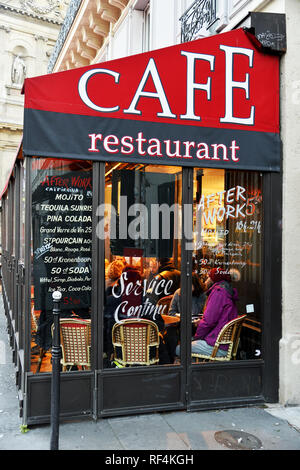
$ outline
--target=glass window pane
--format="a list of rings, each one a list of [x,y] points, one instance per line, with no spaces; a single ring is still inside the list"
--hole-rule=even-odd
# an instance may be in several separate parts
[[[262,175],[255,172],[243,172],[207,169],[194,169],[194,225],[195,247],[193,255],[193,276],[197,276],[205,291],[207,300],[204,309],[194,321],[192,344],[192,361],[202,361],[206,358],[212,357],[216,360],[249,359],[261,357],[261,326],[262,226],[263,222],[262,211]],[[241,321],[231,321],[247,313],[247,317]]]
[[[5,201],[5,242],[4,247],[7,252],[9,248],[9,201],[9,195],[7,191],[7,195]]]
[[[53,314],[52,293],[56,290],[62,291],[61,312],[61,320],[66,319],[65,326],[61,328],[62,357],[63,370],[90,369],[91,276],[92,220],[92,166],[90,162],[77,160],[47,159],[32,159],[32,258],[31,321],[32,331],[31,368],[33,372],[51,371],[52,322]]]
[[[162,166],[115,163],[106,165],[105,180],[105,206],[102,211],[103,218],[98,226],[98,236],[103,236],[105,240],[105,271],[104,342],[104,367],[123,367],[129,365],[172,364],[175,360],[175,351],[179,338],[180,310],[179,303],[172,303],[175,292],[180,298],[180,278],[181,274],[180,231],[182,188],[182,175],[181,168]]]
[[[25,195],[26,173],[26,165],[25,160],[23,164],[23,161],[20,166],[20,248],[19,259],[24,263],[25,252],[24,247],[25,249]]]
[[[11,248],[11,252],[12,256],[15,256],[15,236],[16,228],[15,211],[16,208],[15,205],[16,196],[15,198],[16,192],[16,185],[15,180],[12,180],[11,183],[11,196],[12,200],[11,215],[11,229],[12,233]]]
[[[20,241],[19,248],[18,270],[19,274],[18,295],[18,304],[19,326],[19,331],[23,333],[19,337],[19,347],[22,349],[24,346],[25,318],[25,304],[26,306],[25,297],[25,283],[24,274],[25,252],[25,196],[26,174],[26,159],[20,163],[20,192],[19,196],[20,198],[19,202],[20,206],[20,218],[19,222],[20,226],[19,241]]]

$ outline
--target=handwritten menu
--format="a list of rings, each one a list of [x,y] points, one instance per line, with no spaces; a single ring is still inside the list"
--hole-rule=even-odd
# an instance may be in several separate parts
[[[51,310],[53,306],[52,294],[56,289],[62,292],[61,309],[72,310],[79,315],[91,305],[92,214],[92,176],[91,171],[75,171],[62,173],[58,170],[51,170],[51,175],[43,170],[38,170],[34,180],[32,202],[33,252],[33,273],[35,309],[40,310]]]
[[[194,260],[195,270],[199,275],[205,276],[212,267],[218,268],[235,275],[238,279],[247,278],[247,272],[252,269],[260,268],[262,221],[261,206],[262,198],[260,190],[252,191],[240,185],[236,185],[228,189],[202,196],[196,208],[196,227],[197,231],[196,246],[197,256]]]

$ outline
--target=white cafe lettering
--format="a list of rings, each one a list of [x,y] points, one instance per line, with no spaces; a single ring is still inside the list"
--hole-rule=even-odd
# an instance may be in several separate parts
[[[116,283],[112,289],[112,293],[115,298],[118,298],[125,294],[125,295],[129,295],[132,293],[137,296],[141,295],[141,294],[145,296],[148,291],[156,295],[160,295],[164,294],[165,296],[170,295],[170,290],[172,286],[173,281],[171,280],[160,279],[154,278],[147,286],[147,280],[139,281],[139,280],[134,283],[130,282],[125,286],[124,280],[127,281],[127,272],[123,272],[120,278],[120,291],[119,287]]]
[[[236,62],[235,57],[239,55],[248,56],[249,68],[253,68],[254,56],[254,52],[252,49],[220,45],[220,50],[224,51],[225,57],[225,73],[224,77],[225,97],[225,114],[218,120],[222,123],[229,123],[253,126],[255,123],[255,106],[250,103],[250,74],[246,72],[244,81],[238,81],[234,80],[234,74],[236,66]],[[201,116],[195,114],[195,91],[199,90],[205,93],[207,102],[211,100],[213,95],[212,89],[213,77],[208,76],[206,82],[195,82],[196,70],[196,65],[199,61],[208,63],[210,71],[213,74],[215,70],[216,57],[214,55],[190,52],[181,50],[181,55],[186,57],[186,104],[185,113],[178,116],[182,120],[192,120],[201,121]],[[142,115],[142,111],[137,108],[141,97],[159,100],[162,111],[157,113],[158,117],[171,119],[178,118],[172,111],[154,59],[150,58],[136,91],[128,108],[123,110],[123,114]],[[91,77],[102,74],[111,76],[117,87],[121,81],[121,74],[113,70],[102,68],[95,68],[84,73],[79,80],[78,86],[78,90],[81,100],[91,109],[104,113],[110,113],[120,111],[120,106],[116,103],[112,103],[111,107],[105,107],[98,103],[93,102],[88,94],[87,86]],[[243,89],[246,101],[249,102],[249,109],[248,116],[244,117],[239,117],[234,115],[234,93],[235,89]],[[150,77],[155,87],[156,92],[145,91],[146,85]],[[99,89],[101,89],[101,79],[99,82]]]
[[[134,306],[130,306],[130,303],[128,301],[124,301],[119,304],[114,313],[114,318],[117,323],[121,321],[119,317],[119,313],[126,314],[127,317],[132,317],[139,318],[146,317],[150,315],[152,320],[155,321],[159,318],[159,316],[167,312],[166,311],[167,305],[162,305],[152,304],[147,298],[145,303],[140,305]],[[126,313],[126,308],[128,309]]]

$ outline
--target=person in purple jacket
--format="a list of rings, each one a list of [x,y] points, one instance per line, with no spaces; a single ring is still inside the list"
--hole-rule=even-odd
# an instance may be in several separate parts
[[[192,353],[207,355],[211,354],[216,340],[219,333],[225,324],[238,317],[238,311],[235,303],[238,299],[237,290],[231,286],[231,275],[220,268],[214,268],[209,271],[206,283],[206,292],[207,298],[203,317],[197,327],[196,333],[192,341],[191,346]],[[226,356],[228,347],[227,345],[220,345],[217,356]],[[176,355],[180,356],[180,346],[178,345],[176,349]]]
[[[231,286],[231,275],[220,268],[214,268],[209,271],[206,283],[207,291],[206,290],[207,298],[203,319],[199,323],[194,337],[192,343],[192,353],[210,355],[213,349],[216,340],[219,333],[225,324],[238,317],[238,312],[236,304],[238,297],[237,290]],[[226,356],[228,345],[220,345],[217,356]]]

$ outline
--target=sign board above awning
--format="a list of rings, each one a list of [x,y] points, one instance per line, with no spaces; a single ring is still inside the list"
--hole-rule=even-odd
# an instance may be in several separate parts
[[[119,161],[141,163],[272,171],[279,171],[281,151],[279,128],[279,57],[262,53],[254,37],[241,29],[198,40],[90,66],[28,79],[25,82],[24,137],[23,148],[25,154],[49,157],[74,158],[105,161]]]

